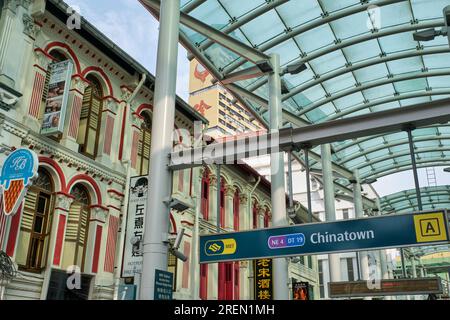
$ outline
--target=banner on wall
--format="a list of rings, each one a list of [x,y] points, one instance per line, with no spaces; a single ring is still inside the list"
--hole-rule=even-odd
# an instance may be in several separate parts
[[[142,273],[142,254],[139,250],[139,247],[132,244],[139,240],[143,241],[144,220],[148,195],[148,177],[146,176],[131,177],[130,183],[129,198],[126,229],[123,259],[122,277],[134,277],[136,273]]]
[[[28,187],[32,184],[32,180],[37,177],[38,165],[39,164],[37,154],[30,149],[20,148],[12,152],[5,160],[2,166],[0,177],[0,193],[2,200],[2,211],[6,216],[13,215],[16,213],[26,194]]]
[[[43,118],[43,122],[41,130],[41,134],[46,135],[58,134],[63,132],[66,111],[67,107],[72,75],[73,65],[71,61],[68,60],[51,64],[49,67],[50,76],[48,86],[48,93],[45,102],[45,109]]]

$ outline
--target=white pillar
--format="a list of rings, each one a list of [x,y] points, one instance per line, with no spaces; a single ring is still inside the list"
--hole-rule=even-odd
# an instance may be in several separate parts
[[[333,176],[331,157],[331,148],[329,144],[324,144],[326,145],[321,145],[322,169],[323,175],[324,199],[326,221],[336,221],[335,204],[335,198]],[[330,277],[330,282],[336,282],[340,281],[341,277],[340,266],[340,256],[337,254],[329,254],[328,257]]]
[[[287,226],[286,215],[286,205],[285,184],[284,165],[283,152],[271,153],[271,181],[272,219],[272,223],[274,227],[283,226]],[[270,129],[272,133],[278,132],[282,124],[281,80],[280,75],[280,59],[278,54],[271,54],[270,61],[274,71],[269,76],[269,102],[270,124]],[[288,300],[289,296],[288,279],[288,266],[286,258],[275,258],[273,264],[274,296],[275,300]]]
[[[194,232],[193,232],[191,256],[191,272],[190,276],[191,286],[191,300],[199,300],[199,287],[200,281],[199,277],[200,273],[199,256],[199,242],[200,228],[199,228],[201,209],[201,182],[203,174],[203,168],[193,168],[193,177],[192,181],[193,185],[193,189],[196,190],[193,198],[195,202]]]
[[[150,172],[149,177],[150,186],[145,223],[143,247],[143,271],[141,283],[141,299],[148,300],[154,299],[155,269],[167,271],[167,262],[169,219],[169,209],[164,201],[169,199],[171,192],[172,172],[168,169],[169,159],[168,155],[171,151],[175,116],[176,84],[180,10],[180,0],[162,1],[160,9],[160,25],[156,72],[152,131]]]

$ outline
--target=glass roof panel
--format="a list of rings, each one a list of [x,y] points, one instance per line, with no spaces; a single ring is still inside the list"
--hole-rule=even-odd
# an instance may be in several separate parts
[[[294,88],[311,86],[284,102],[284,108],[295,113],[299,108],[315,104],[320,105],[304,115],[313,123],[320,122],[417,104],[450,97],[450,51],[447,37],[438,37],[432,41],[419,43],[413,40],[412,32],[400,32],[358,43],[339,49],[336,45],[343,41],[392,29],[399,30],[401,26],[409,26],[412,21],[442,21],[442,8],[450,4],[450,0],[433,0],[433,6],[430,0],[410,0],[387,4],[383,1],[377,1],[379,7],[370,9],[372,21],[367,11],[346,15],[349,10],[357,9],[367,2],[358,0],[291,0],[275,7],[245,23],[231,35],[246,44],[260,46],[267,55],[273,52],[280,54],[281,64],[285,66],[300,59],[306,62],[308,69],[296,75],[284,74],[283,78],[291,92]],[[409,148],[405,131],[382,136],[362,138],[356,140],[336,142],[331,145],[336,151],[335,159],[348,169],[360,167],[363,176],[393,172],[397,166],[401,171],[410,165]],[[215,28],[222,29],[236,21],[244,21],[252,12],[274,3],[266,0],[206,0],[189,14],[203,22],[211,25]],[[450,139],[433,139],[439,134],[450,136],[450,126],[442,125],[439,131],[435,128],[418,129],[413,132],[416,147],[420,152],[417,157],[419,166],[429,163],[443,163],[449,160]],[[240,57],[217,43],[205,50],[205,54],[219,70]],[[422,72],[424,68],[430,72],[438,71],[443,72],[448,71],[448,75],[444,74],[400,81],[367,88],[374,81],[381,81],[395,77]],[[192,30],[182,27],[192,42],[201,43],[205,38]],[[418,45],[422,45],[427,52],[445,49],[448,53],[418,55]],[[252,79],[236,83],[241,86],[248,88],[264,79]],[[269,113],[252,101],[251,106],[268,120]],[[267,83],[253,92],[267,99]],[[344,97],[322,104],[328,98],[346,92]],[[318,24],[313,28],[308,28],[295,36],[295,31],[308,27],[313,23]],[[267,45],[280,38],[286,39],[275,46]],[[400,53],[411,57],[398,59]],[[314,168],[320,168],[320,162],[314,162]],[[315,147],[314,151],[320,154],[320,147]],[[237,70],[254,64],[247,63]],[[182,0],[184,6],[192,1]],[[391,61],[380,63],[381,58]],[[332,21],[326,21],[323,17],[330,17]]]

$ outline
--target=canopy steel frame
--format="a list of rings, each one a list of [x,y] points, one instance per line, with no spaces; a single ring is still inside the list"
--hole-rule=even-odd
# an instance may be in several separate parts
[[[270,153],[274,147],[283,150],[287,150],[293,146],[302,147],[306,145],[312,146],[381,133],[391,132],[404,130],[408,126],[420,127],[437,123],[447,123],[450,119],[450,99],[446,99],[424,104],[420,104],[348,118],[312,125],[306,127],[281,129],[278,136],[267,134],[254,138],[247,137],[203,147],[172,153],[170,167],[174,170],[190,167],[194,164],[199,165],[206,163],[226,163],[232,159],[237,160],[258,154],[262,155]],[[261,150],[260,141],[265,141],[266,150]],[[205,155],[205,151],[214,150],[214,155]],[[183,163],[174,163],[173,159],[183,159]],[[238,151],[237,145],[242,147]]]
[[[354,6],[343,9],[335,13],[323,15],[324,16],[303,25],[298,26],[284,32],[265,43],[258,46],[262,52],[266,51],[282,43],[308,31],[334,21],[361,12],[366,11],[369,7],[374,6],[382,7],[388,5],[406,1],[409,0],[379,0],[363,3],[358,6]],[[243,59],[238,59],[233,62],[223,69],[224,74],[228,74],[247,62]]]
[[[389,27],[381,31],[379,30],[373,30],[369,33],[352,37],[342,41],[338,41],[333,45],[307,54],[303,57],[292,60],[285,64],[289,65],[293,63],[308,63],[308,62],[321,57],[327,54],[358,44],[368,41],[384,37],[413,31],[421,29],[436,28],[445,26],[444,21],[429,21],[421,22],[411,24]],[[263,78],[256,81],[247,88],[249,91],[253,91],[267,83],[267,79]]]
[[[450,69],[445,70],[425,71],[414,73],[410,73],[402,75],[398,75],[394,76],[384,79],[373,81],[367,83],[362,85],[358,84],[351,88],[343,90],[340,92],[335,93],[325,99],[320,100],[307,106],[298,113],[297,112],[297,116],[302,115],[328,103],[355,93],[362,92],[366,90],[401,81],[423,78],[432,77],[446,76],[450,75]]]
[[[182,12],[180,14],[180,23],[193,30],[201,34],[219,44],[232,51],[238,55],[245,58],[245,59],[254,63],[258,63],[269,60],[269,56],[254,48],[230,36],[225,34],[218,30]],[[160,0],[138,0],[156,11],[160,10]]]
[[[409,170],[413,169],[411,163],[403,163],[401,164],[397,164],[393,169],[387,170],[386,168],[382,168],[374,170],[367,174],[361,175],[362,179],[373,178],[377,179],[391,174]],[[416,161],[418,169],[422,168],[433,167],[448,166],[450,161],[450,160],[444,160],[440,157],[438,158],[429,158],[425,160],[420,160]]]

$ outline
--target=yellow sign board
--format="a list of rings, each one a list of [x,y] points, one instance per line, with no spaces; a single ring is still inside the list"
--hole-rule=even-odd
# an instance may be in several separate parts
[[[228,255],[233,254],[236,252],[237,246],[236,241],[233,239],[224,239],[222,240],[212,240],[207,242],[206,247],[206,255],[210,256],[211,255]]]
[[[448,237],[446,229],[446,216],[444,212],[438,212],[436,213],[431,213],[419,214],[414,216],[414,222],[417,242],[424,242],[447,241]]]

